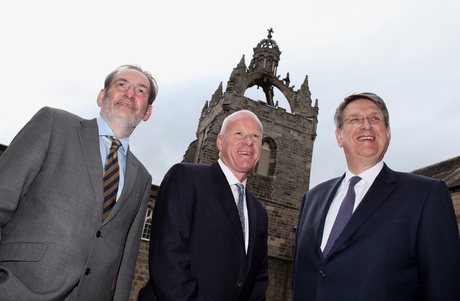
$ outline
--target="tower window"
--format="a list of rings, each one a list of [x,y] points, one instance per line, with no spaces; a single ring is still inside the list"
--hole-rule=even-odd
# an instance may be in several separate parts
[[[268,142],[264,142],[262,146],[261,154],[258,165],[257,170],[257,174],[264,176],[268,176],[271,154],[270,146]]]

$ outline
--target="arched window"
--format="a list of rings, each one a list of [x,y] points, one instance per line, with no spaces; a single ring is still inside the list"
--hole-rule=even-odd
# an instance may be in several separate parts
[[[277,147],[275,141],[269,137],[265,137],[262,142],[262,147],[261,154],[256,170],[255,169],[256,174],[263,176],[272,177],[274,176],[276,171],[277,151]]]
[[[268,176],[269,169],[270,165],[271,151],[270,146],[268,142],[264,142],[262,146],[261,154],[258,165],[257,170],[257,174],[264,176]]]

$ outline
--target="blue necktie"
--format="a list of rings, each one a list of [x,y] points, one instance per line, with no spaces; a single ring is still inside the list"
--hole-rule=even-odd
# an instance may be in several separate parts
[[[103,176],[104,201],[103,208],[103,220],[105,220],[108,215],[115,204],[117,196],[119,183],[119,174],[118,153],[118,149],[121,145],[120,141],[114,137],[110,136],[106,136],[112,143],[109,152],[106,159]]]
[[[354,187],[361,179],[359,176],[350,177],[348,190],[346,195],[341,205],[335,221],[330,234],[326,245],[323,251],[324,258],[325,256],[326,258],[330,251],[336,240],[348,222],[352,215],[354,206],[355,198],[355,192]]]
[[[238,197],[237,208],[239,216],[243,231],[243,237],[245,237],[245,225],[244,206],[244,188],[243,184],[234,184],[237,186],[238,192]]]

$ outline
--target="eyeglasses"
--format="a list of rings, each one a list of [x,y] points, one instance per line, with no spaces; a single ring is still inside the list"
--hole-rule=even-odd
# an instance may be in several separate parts
[[[364,124],[364,120],[367,119],[368,123],[373,125],[376,124],[380,123],[383,119],[383,117],[378,115],[372,115],[374,116],[362,117],[352,117],[345,119],[343,123],[346,124],[348,124],[354,126],[361,126]]]

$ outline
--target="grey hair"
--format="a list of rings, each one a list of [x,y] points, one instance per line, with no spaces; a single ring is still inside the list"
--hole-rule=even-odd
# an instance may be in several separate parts
[[[341,129],[343,125],[344,112],[349,103],[359,99],[363,99],[371,101],[378,106],[381,111],[384,118],[385,126],[387,129],[390,125],[389,120],[389,113],[385,103],[382,98],[375,94],[370,92],[363,92],[361,93],[355,93],[348,96],[340,103],[335,112],[334,117],[334,121],[337,128]]]

